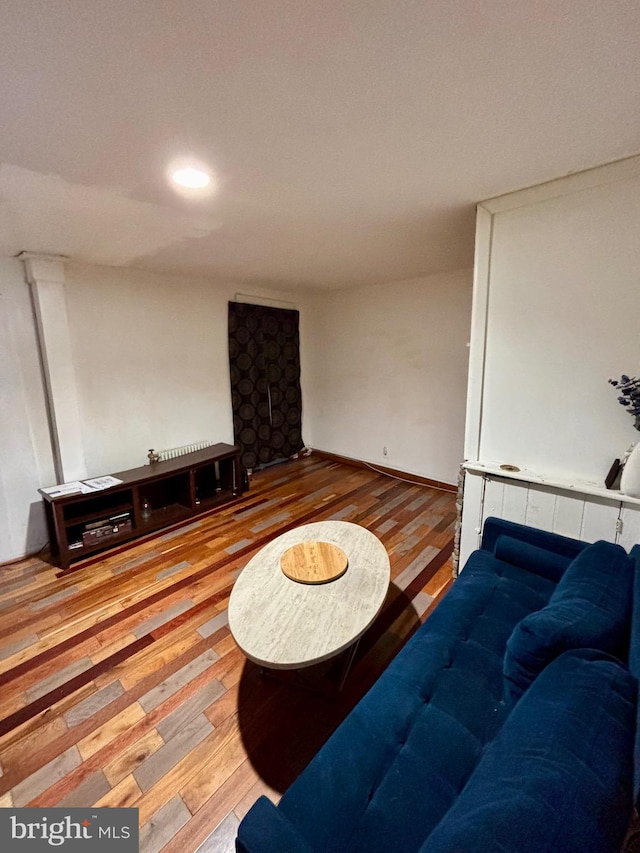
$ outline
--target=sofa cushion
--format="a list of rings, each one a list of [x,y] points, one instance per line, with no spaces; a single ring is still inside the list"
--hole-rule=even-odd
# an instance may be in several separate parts
[[[610,853],[619,850],[631,811],[632,755],[636,697],[636,681],[622,664],[605,654],[590,649],[564,653],[545,669],[514,709],[494,741],[487,746],[483,756],[459,798],[420,849],[420,853]]]
[[[394,848],[413,853],[454,802],[480,757],[484,742],[495,735],[501,691],[501,658],[475,644],[423,630],[419,630],[283,796],[278,808],[316,853],[383,853]],[[239,838],[254,815],[250,811],[240,826]]]
[[[581,648],[593,648],[623,656],[627,655],[632,598],[633,564],[622,547],[601,540],[582,551],[569,565],[546,606],[528,616],[518,623],[508,641],[504,661],[505,699],[508,707],[512,706],[546,665],[565,650]]]
[[[515,625],[529,614],[542,608],[549,600],[556,587],[554,582],[509,563],[499,560],[490,552],[478,550],[472,553],[458,579],[444,601],[429,617],[429,630],[463,639],[473,637],[474,641],[490,647],[502,658],[509,638]]]

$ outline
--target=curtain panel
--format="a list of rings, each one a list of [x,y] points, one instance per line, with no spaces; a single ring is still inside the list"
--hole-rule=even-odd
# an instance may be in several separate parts
[[[234,442],[241,447],[241,462],[244,468],[255,469],[275,461],[288,458],[302,449],[302,405],[300,379],[299,333],[299,311],[242,303],[230,302],[228,317],[229,359],[234,431]]]

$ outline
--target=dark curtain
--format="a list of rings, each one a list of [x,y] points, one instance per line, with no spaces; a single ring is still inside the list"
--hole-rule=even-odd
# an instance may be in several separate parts
[[[302,417],[299,346],[299,311],[230,302],[228,318],[230,373],[235,443],[241,447],[241,463],[244,468],[254,469],[280,459],[286,459],[303,448],[301,423]]]

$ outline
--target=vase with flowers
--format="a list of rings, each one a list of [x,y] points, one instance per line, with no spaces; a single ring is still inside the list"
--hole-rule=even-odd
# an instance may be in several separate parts
[[[623,375],[617,380],[610,379],[609,383],[615,387],[619,393],[618,400],[634,419],[634,427],[640,431],[640,378]],[[640,498],[640,442],[632,445],[625,458],[620,484],[620,491],[627,495]]]

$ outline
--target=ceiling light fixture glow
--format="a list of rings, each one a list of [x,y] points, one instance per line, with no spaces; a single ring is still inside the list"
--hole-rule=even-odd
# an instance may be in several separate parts
[[[191,189],[203,189],[209,185],[211,180],[210,175],[203,170],[193,167],[185,167],[174,170],[171,174],[172,181],[179,186]]]

